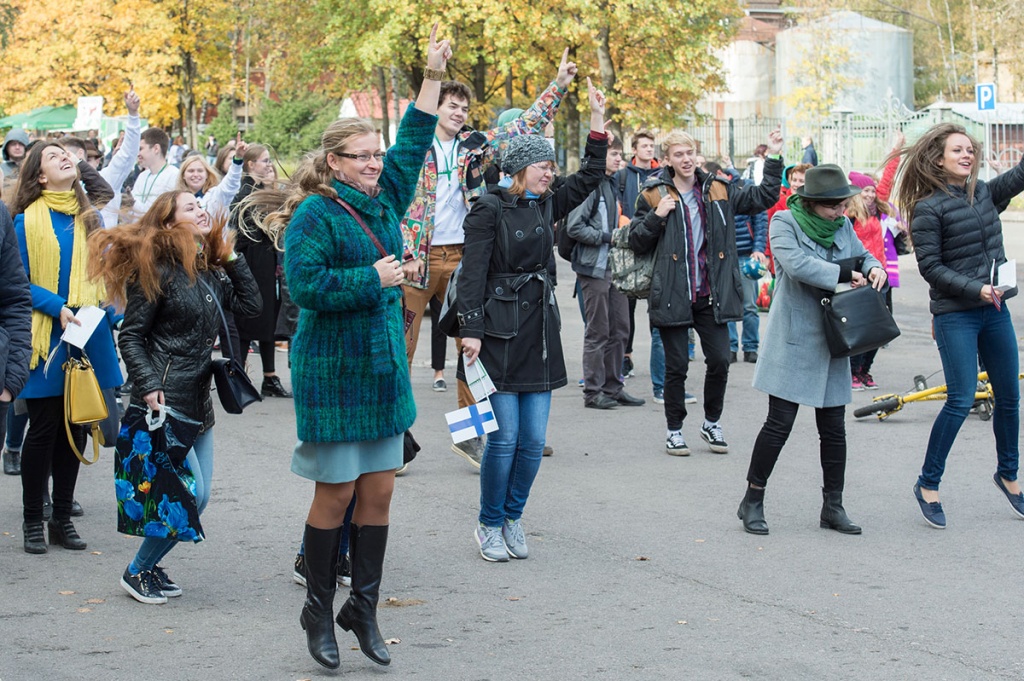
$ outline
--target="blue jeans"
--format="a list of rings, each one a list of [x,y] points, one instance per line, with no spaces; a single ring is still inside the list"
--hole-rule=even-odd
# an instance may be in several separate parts
[[[196,501],[199,514],[202,514],[209,501],[213,469],[213,433],[211,428],[199,435],[187,456],[187,460],[195,478],[196,488]],[[129,568],[132,574],[150,570],[175,546],[178,540],[170,538],[145,537]]]
[[[515,520],[521,517],[533,483],[541,463],[552,394],[548,392],[494,393],[489,398],[499,430],[488,434],[480,472],[481,489],[479,522],[488,527],[500,527],[505,519]]]
[[[759,316],[756,301],[757,301],[759,281],[744,276],[741,271],[740,277],[743,299],[742,338],[742,351],[747,352],[757,352],[759,347]],[[740,340],[737,333],[736,322],[729,322],[730,351],[738,353],[740,346]]]
[[[665,379],[665,352],[660,333],[657,328],[651,327],[651,334],[652,341],[651,346],[650,370],[652,381],[652,385],[654,392],[663,391]]]
[[[11,407],[8,411],[6,419],[6,430],[5,445],[8,450],[12,452],[21,452],[29,420],[28,412],[18,415],[16,414],[12,403]]]
[[[1006,304],[999,312],[991,305],[967,311],[943,314],[934,317],[934,330],[947,385],[946,402],[933,424],[918,484],[923,488],[937,490],[945,467],[946,459],[956,437],[973,404],[977,381],[977,364],[979,357],[987,369],[995,403],[992,420],[995,437],[999,476],[1009,481],[1017,480],[1019,452],[1018,448],[1019,420],[1018,349],[1014,330]]]

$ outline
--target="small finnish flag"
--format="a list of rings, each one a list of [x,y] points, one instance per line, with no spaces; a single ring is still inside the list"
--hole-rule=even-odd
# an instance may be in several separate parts
[[[489,400],[484,400],[476,404],[444,414],[454,443],[461,442],[499,430],[499,426],[494,416]]]

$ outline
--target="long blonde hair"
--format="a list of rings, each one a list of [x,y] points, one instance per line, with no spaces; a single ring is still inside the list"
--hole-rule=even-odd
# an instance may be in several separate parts
[[[965,186],[968,202],[973,204],[980,166],[979,160],[982,156],[981,145],[962,126],[950,123],[941,123],[931,128],[910,147],[894,151],[887,160],[897,156],[904,156],[897,177],[897,186],[893,199],[903,212],[909,232],[913,219],[913,213],[917,202],[938,191],[949,193],[947,176],[941,165],[945,152],[946,141],[952,134],[960,134],[966,136],[974,147],[976,161],[968,178]]]
[[[332,184],[335,178],[334,172],[327,163],[327,153],[337,154],[343,152],[346,144],[354,137],[377,132],[372,122],[366,119],[350,117],[337,120],[329,125],[322,135],[320,148],[304,157],[299,167],[292,176],[285,200],[279,209],[273,211],[260,222],[261,227],[273,241],[279,250],[283,250],[283,235],[297,207],[309,196],[318,195],[334,200],[338,195]],[[253,193],[253,203],[267,203],[276,202],[278,195],[263,197],[262,191]]]

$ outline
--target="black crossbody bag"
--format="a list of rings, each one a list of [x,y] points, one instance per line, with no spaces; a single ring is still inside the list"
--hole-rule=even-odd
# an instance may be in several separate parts
[[[262,396],[252,383],[245,370],[244,364],[235,357],[226,318],[218,298],[212,287],[200,276],[199,281],[209,292],[221,318],[222,323],[220,348],[223,357],[212,361],[213,377],[221,404],[226,412],[232,414],[241,414],[246,407],[254,402],[262,401]]]

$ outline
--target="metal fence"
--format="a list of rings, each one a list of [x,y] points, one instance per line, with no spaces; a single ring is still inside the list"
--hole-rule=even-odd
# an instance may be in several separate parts
[[[879,171],[891,149],[895,133],[901,130],[910,144],[932,126],[941,122],[954,122],[964,126],[970,134],[982,144],[982,178],[987,179],[1019,163],[1024,155],[1024,108],[1008,110],[988,119],[982,119],[963,105],[936,105],[922,111],[912,111],[889,93],[874,113],[858,114],[845,110],[834,110],[828,118],[815,125],[800,125],[801,134],[812,136],[820,163],[836,163],[845,170],[872,173]],[[756,147],[766,142],[771,131],[779,128],[787,136],[786,119],[754,116],[749,118],[691,119],[680,126],[697,141],[700,153],[710,161],[727,155],[739,169],[743,169]],[[798,162],[802,156],[801,136],[787,137],[784,154],[787,164]],[[657,132],[656,143],[660,154],[660,145],[669,130]]]

